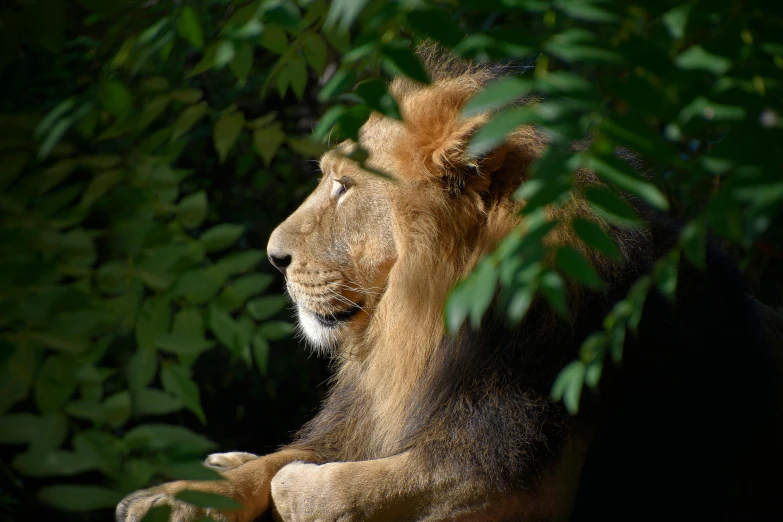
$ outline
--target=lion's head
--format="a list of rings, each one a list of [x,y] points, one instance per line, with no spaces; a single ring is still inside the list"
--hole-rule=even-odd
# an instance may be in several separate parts
[[[391,343],[406,344],[406,331],[427,337],[424,344],[433,344],[442,334],[441,308],[450,288],[517,223],[518,204],[509,197],[524,177],[528,166],[542,151],[544,139],[533,129],[525,126],[510,136],[502,147],[479,158],[468,153],[467,145],[475,130],[488,119],[486,114],[465,119],[459,114],[467,101],[484,85],[504,72],[424,54],[432,82],[428,87],[398,78],[389,87],[400,107],[402,122],[374,114],[359,132],[359,144],[371,154],[366,165],[389,174],[391,180],[366,171],[346,157],[357,145],[346,141],[322,157],[320,165],[323,176],[317,188],[293,214],[272,233],[267,250],[271,262],[285,274],[288,291],[297,308],[301,330],[310,343],[322,350],[350,344],[355,354],[357,345],[379,333],[369,331],[378,322],[397,324],[394,333],[385,332]]]

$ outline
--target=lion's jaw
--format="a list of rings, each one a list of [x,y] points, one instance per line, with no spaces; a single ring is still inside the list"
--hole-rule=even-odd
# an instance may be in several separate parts
[[[338,152],[329,152],[321,161],[322,178],[318,186],[302,205],[272,233],[267,249],[271,262],[285,273],[287,291],[297,310],[299,332],[320,353],[329,353],[353,338],[360,338],[384,292],[389,272],[396,259],[396,251],[388,181],[362,171],[354,162],[341,158]]]

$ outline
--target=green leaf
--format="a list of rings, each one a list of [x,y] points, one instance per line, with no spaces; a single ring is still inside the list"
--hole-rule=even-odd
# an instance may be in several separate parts
[[[253,131],[253,141],[254,149],[259,156],[263,159],[265,165],[269,166],[277,151],[285,140],[285,133],[277,126],[270,126],[257,129]]]
[[[574,414],[578,412],[582,388],[584,381],[586,370],[585,364],[577,360],[570,363],[559,373],[555,380],[551,393],[553,400],[558,401],[563,400],[565,406],[569,413]]]
[[[524,95],[531,90],[532,84],[531,80],[515,77],[507,77],[496,81],[488,85],[471,99],[462,110],[463,117],[470,117],[475,115],[500,109],[508,105],[516,102]]]
[[[80,485],[56,485],[42,488],[38,494],[38,498],[42,503],[66,512],[83,512],[114,508],[123,497],[120,493],[103,487]]]
[[[111,80],[103,83],[100,88],[98,98],[101,105],[107,112],[119,118],[123,117],[129,112],[132,107],[133,97],[129,88],[123,83],[117,80]]]
[[[247,311],[254,320],[261,321],[270,318],[286,307],[286,300],[284,296],[276,295],[271,296],[264,296],[251,300],[247,305]]]
[[[193,88],[186,88],[182,89],[178,89],[171,91],[168,95],[169,99],[188,105],[192,105],[198,103],[202,99],[204,94],[202,90]]]
[[[335,96],[344,92],[353,87],[356,82],[356,73],[351,70],[344,69],[340,69],[333,75],[320,91],[317,97],[320,102],[325,102]]]
[[[382,63],[387,72],[391,75],[403,75],[417,82],[424,84],[429,84],[429,78],[420,61],[409,48],[403,45],[388,45],[383,47],[381,53],[384,59]]]
[[[708,72],[718,76],[722,76],[731,68],[732,64],[731,60],[708,52],[699,45],[693,45],[674,58],[674,62],[677,67],[686,70],[700,70]]]
[[[226,312],[211,302],[208,309],[208,327],[219,341],[236,355],[239,355],[240,348],[239,343],[239,328],[236,321]]]
[[[489,307],[496,290],[497,282],[497,271],[489,260],[485,260],[479,264],[475,271],[471,276],[474,280],[472,285],[473,291],[470,310],[471,325],[475,330],[480,327],[481,320],[484,314]]]
[[[245,231],[244,225],[222,224],[211,228],[204,232],[199,239],[201,243],[207,251],[214,252],[223,250],[234,244]]]
[[[285,32],[282,28],[274,25],[266,25],[264,31],[260,38],[259,43],[265,48],[279,54],[285,53],[288,49],[289,42]]]
[[[468,153],[477,156],[492,151],[504,142],[507,135],[519,126],[533,121],[534,117],[533,111],[528,107],[508,109],[498,113],[477,131],[471,139],[468,148]]]
[[[230,274],[216,266],[211,266],[206,268],[193,270],[184,273],[178,280],[171,292],[175,296],[184,297],[190,302],[194,304],[201,304],[206,302],[216,294],[224,284],[226,279]]]
[[[60,414],[48,414],[39,416],[28,413],[14,413],[0,417],[0,444],[28,444],[29,451],[36,454],[49,452],[58,448],[66,438],[68,431],[68,426],[66,417]]]
[[[168,331],[171,318],[171,307],[170,302],[161,297],[152,297],[145,300],[140,309],[135,328],[136,341],[140,348],[153,348],[158,337]]]
[[[81,199],[79,205],[84,208],[89,208],[98,200],[124,179],[124,171],[117,169],[104,172],[94,177],[88,184],[84,191]]]
[[[172,131],[171,142],[179,138],[185,134],[200,120],[206,115],[209,109],[207,102],[202,102],[200,103],[189,107],[182,112],[172,126]]]
[[[236,55],[236,48],[233,42],[228,40],[221,40],[215,49],[213,69],[217,70],[221,69],[233,61]]]
[[[566,274],[573,279],[591,288],[599,288],[603,286],[603,283],[590,262],[585,259],[582,254],[572,247],[565,245],[557,248],[556,260],[558,267]]]
[[[244,126],[245,118],[242,112],[237,111],[224,114],[214,126],[213,141],[221,163],[225,161],[228,153],[233,147]]]
[[[143,517],[140,522],[169,522],[172,509],[170,505],[159,505],[151,508]]]
[[[366,5],[368,0],[333,0],[330,4],[329,11],[325,23],[325,27],[330,28],[336,28],[342,31],[347,32]]]
[[[127,432],[123,439],[130,449],[153,453],[161,451],[175,452],[181,455],[191,455],[200,457],[205,453],[216,448],[216,443],[183,427],[163,424],[145,424],[133,428]]]
[[[252,348],[253,358],[255,361],[258,368],[262,375],[266,375],[267,373],[269,354],[269,345],[266,339],[257,333],[252,339]]]
[[[97,469],[97,463],[89,459],[84,456],[70,451],[57,450],[45,453],[25,453],[19,454],[12,460],[12,466],[23,474],[32,477],[61,476],[74,475]]]
[[[252,68],[254,55],[253,47],[249,42],[245,42],[240,44],[233,59],[229,65],[232,72],[239,82],[240,86],[244,86],[248,76]]]
[[[297,57],[292,57],[289,61],[287,66],[288,74],[288,78],[292,89],[298,98],[301,100],[303,96],[307,81],[307,72],[306,63],[304,59]]]
[[[401,115],[396,101],[392,95],[388,92],[386,82],[379,80],[367,80],[356,85],[356,94],[361,97],[369,108],[394,119],[401,119]]]
[[[679,252],[675,250],[665,256],[656,263],[653,275],[659,291],[663,296],[673,300],[676,294],[679,264]]]
[[[417,31],[443,44],[448,47],[453,47],[457,45],[464,36],[464,32],[459,29],[451,19],[450,13],[441,10],[433,9],[424,9],[418,8],[407,13],[407,19],[411,26]]]
[[[218,43],[216,42],[207,46],[201,59],[191,71],[188,75],[188,77],[196,76],[212,69],[215,64],[217,53]]]
[[[189,490],[185,490],[176,494],[175,498],[184,502],[203,508],[210,508],[224,510],[237,510],[242,508],[242,504],[231,498],[221,495],[209,492]]]
[[[77,378],[76,371],[79,363],[72,358],[65,356],[49,356],[44,362],[37,374],[34,387],[34,397],[38,409],[43,412],[59,412],[75,391],[77,387]]]
[[[596,5],[601,2],[597,1],[593,2],[582,0],[556,0],[555,5],[566,14],[575,19],[596,22],[615,22],[620,18],[616,15]]]
[[[612,223],[631,228],[635,228],[640,226],[641,222],[636,211],[623,199],[614,192],[603,188],[593,187],[589,187],[585,192],[585,196],[594,210],[603,218]]]
[[[685,34],[685,29],[687,25],[691,9],[691,5],[685,4],[681,4],[667,12],[661,17],[661,19],[667,30],[672,37],[676,39],[682,39]]]
[[[269,340],[280,340],[289,337],[293,332],[293,327],[290,323],[282,321],[269,321],[259,325],[258,334]]]
[[[75,100],[70,98],[65,100],[52,109],[40,122],[34,130],[34,136],[40,138],[49,131],[53,129],[54,125],[59,121],[69,112],[75,107]]]
[[[596,360],[587,365],[585,377],[585,382],[591,389],[595,389],[598,385],[602,374],[603,366],[603,362],[600,360]]]
[[[309,66],[321,76],[326,68],[327,54],[327,48],[326,43],[320,35],[314,32],[310,32],[303,36],[301,42],[303,54]]]
[[[176,397],[155,388],[144,388],[133,394],[133,399],[132,406],[136,415],[164,415],[181,410],[183,406],[183,402]]]
[[[189,370],[182,366],[166,366],[161,371],[161,379],[164,389],[179,398],[188,410],[192,411],[203,424],[207,422],[201,405],[199,389],[195,382],[191,379]]]
[[[120,440],[115,436],[96,430],[87,430],[76,434],[73,438],[72,445],[77,454],[96,463],[97,467],[110,477],[117,477],[122,466],[122,462],[124,455],[124,449]]]
[[[216,302],[219,306],[227,310],[232,310],[244,304],[248,298],[258,294],[265,290],[273,280],[272,276],[265,274],[251,274],[237,279],[226,287]]]
[[[639,197],[654,207],[660,210],[668,210],[668,202],[665,197],[655,185],[641,178],[632,168],[632,167],[618,158],[600,158],[595,156],[591,156],[588,161],[588,165],[603,179],[613,184],[617,187]]]
[[[576,218],[573,222],[573,228],[576,234],[589,246],[595,249],[601,253],[613,259],[621,259],[622,255],[614,239],[610,237],[600,225],[595,222],[580,218]]]
[[[550,271],[544,273],[540,278],[540,288],[544,297],[555,310],[564,317],[568,317],[569,313],[568,308],[564,281],[556,272]]]
[[[235,253],[224,257],[216,264],[215,269],[220,273],[226,276],[229,276],[241,273],[245,273],[253,268],[262,260],[266,258],[264,251],[254,250],[246,250],[246,251]]]
[[[207,195],[203,190],[183,198],[179,203],[176,210],[177,214],[177,218],[184,228],[195,228],[199,226],[206,217],[208,209]]]
[[[199,16],[192,7],[186,6],[182,9],[176,28],[177,33],[194,47],[199,50],[203,48],[204,44],[204,37]]]
[[[704,269],[706,266],[705,258],[706,252],[706,229],[702,222],[689,222],[680,232],[680,240],[683,246],[683,251],[689,261],[699,268]]]
[[[186,462],[166,465],[159,468],[159,472],[172,480],[214,481],[226,480],[218,471],[207,467],[200,461],[194,462]]]

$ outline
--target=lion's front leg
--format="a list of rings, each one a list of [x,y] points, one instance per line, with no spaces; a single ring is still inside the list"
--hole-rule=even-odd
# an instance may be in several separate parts
[[[220,469],[225,480],[217,481],[177,481],[133,493],[121,501],[116,510],[116,521],[121,522],[139,522],[152,507],[168,504],[171,508],[170,522],[191,522],[207,516],[219,522],[251,522],[267,511],[270,503],[270,481],[280,468],[290,462],[297,460],[313,460],[314,456],[309,452],[298,450],[284,450],[276,453],[261,457],[246,453],[228,453],[211,455],[204,464],[210,467]],[[241,507],[234,509],[203,509],[178,500],[176,495],[187,490],[218,494],[235,500]]]
[[[574,439],[567,444],[557,462],[538,482],[527,488],[514,491],[495,485],[474,475],[468,470],[457,471],[451,466],[435,469],[425,466],[410,452],[383,459],[354,462],[331,463],[320,465],[297,462],[285,465],[271,481],[272,503],[277,514],[286,522],[349,522],[460,521],[543,520],[564,521],[569,519],[588,444],[587,439]]]

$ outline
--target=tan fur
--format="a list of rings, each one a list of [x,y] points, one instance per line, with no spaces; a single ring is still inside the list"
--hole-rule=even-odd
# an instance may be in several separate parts
[[[191,520],[198,512],[170,499],[173,493],[187,487],[227,494],[245,503],[244,511],[209,514],[219,520],[249,521],[269,509],[270,493],[283,520],[504,520],[524,514],[530,520],[566,520],[586,449],[585,437],[574,436],[559,463],[532,491],[493,493],[467,476],[440,475],[424,468],[407,453],[396,454],[410,400],[417,393],[424,372],[444,335],[442,312],[447,293],[507,234],[520,226],[520,203],[512,201],[511,194],[526,176],[529,164],[543,152],[546,142],[533,128],[523,127],[514,132],[500,149],[484,157],[471,157],[467,151],[468,140],[488,115],[462,120],[461,107],[486,83],[485,72],[478,69],[455,78],[448,76],[446,62],[428,64],[434,83],[427,87],[396,79],[391,86],[405,121],[401,123],[374,114],[361,131],[360,144],[370,152],[369,166],[393,174],[395,183],[362,171],[355,163],[343,157],[357,145],[346,142],[322,158],[323,179],[312,195],[270,238],[268,253],[283,252],[293,256],[286,272],[289,293],[299,307],[321,315],[347,310],[354,302],[363,308],[347,324],[325,335],[321,348],[339,361],[335,382],[352,384],[367,400],[366,417],[351,424],[334,425],[331,451],[355,462],[327,462],[322,453],[291,449],[252,460],[224,473],[228,481],[209,483],[175,483],[138,493],[122,502],[117,515],[122,522],[139,519],[154,501],[171,503],[178,520]],[[590,213],[584,203],[576,199],[562,209],[548,211],[562,223],[546,240],[553,244],[568,243],[588,252],[567,230],[571,217]],[[350,187],[342,198],[333,198],[337,180],[349,179]],[[590,254],[603,273],[611,273],[613,265]],[[315,463],[286,465],[294,460]]]

